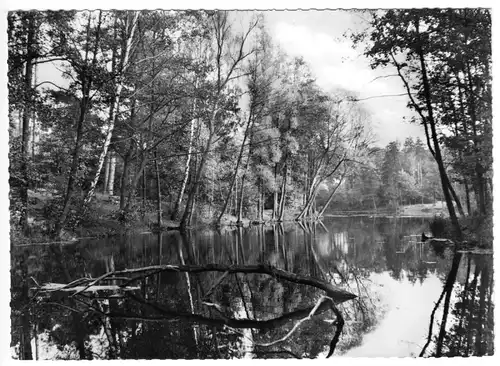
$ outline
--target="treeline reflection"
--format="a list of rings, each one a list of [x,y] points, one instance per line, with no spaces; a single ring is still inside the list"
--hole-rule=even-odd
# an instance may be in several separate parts
[[[12,268],[12,344],[14,358],[106,359],[251,358],[313,358],[327,356],[335,348],[335,355],[341,355],[364,345],[365,335],[374,332],[390,311],[375,275],[388,273],[392,280],[412,286],[425,285],[428,277],[440,278],[443,290],[439,298],[431,299],[438,304],[422,323],[426,325],[413,355],[430,356],[462,356],[493,354],[493,273],[491,256],[454,253],[450,250],[439,253],[410,237],[425,230],[427,223],[422,219],[378,219],[359,217],[328,219],[321,223],[276,225],[218,230],[203,230],[186,233],[169,232],[162,235],[145,234],[86,241],[70,246],[37,246],[14,248]],[[167,265],[190,267],[212,265],[245,267],[259,264],[334,285],[356,295],[355,300],[333,299],[343,318],[343,327],[328,302],[321,300],[325,293],[316,287],[284,280],[264,273],[248,273],[171,271],[150,273],[138,282],[139,290],[127,290],[123,287],[112,290],[78,293],[38,291],[37,286],[48,283],[69,284],[78,279],[97,278],[103,274],[128,269]],[[120,287],[125,282],[115,275],[106,285]],[[233,326],[247,320],[254,323],[246,329]]]

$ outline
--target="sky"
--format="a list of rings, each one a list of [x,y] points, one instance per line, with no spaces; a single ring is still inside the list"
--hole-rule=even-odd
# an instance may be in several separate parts
[[[373,131],[376,133],[377,145],[384,146],[391,141],[398,140],[402,142],[408,137],[425,139],[423,127],[403,120],[412,116],[412,112],[407,107],[408,99],[406,95],[402,96],[380,97],[391,95],[404,94],[405,90],[398,76],[374,79],[381,76],[392,75],[396,73],[394,69],[372,70],[366,57],[362,55],[362,49],[354,49],[350,40],[344,36],[345,31],[353,31],[365,29],[367,25],[360,13],[349,11],[308,10],[310,11],[268,11],[264,12],[268,29],[274,39],[286,53],[292,56],[301,56],[307,61],[316,77],[318,83],[326,92],[340,87],[355,93],[359,99],[371,98],[361,102],[363,106],[371,115]]]

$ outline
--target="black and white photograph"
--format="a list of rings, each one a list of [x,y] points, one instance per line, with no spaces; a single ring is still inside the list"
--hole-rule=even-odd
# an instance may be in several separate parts
[[[13,360],[120,360],[327,359],[391,357],[420,358],[494,356],[494,320],[493,202],[492,9],[487,7],[448,7],[308,9],[305,1],[301,8],[226,9],[208,6],[179,9],[167,1],[160,9],[116,9],[10,9],[4,12],[5,107],[2,111],[5,167],[5,246],[6,310],[1,324],[10,325],[7,357]]]

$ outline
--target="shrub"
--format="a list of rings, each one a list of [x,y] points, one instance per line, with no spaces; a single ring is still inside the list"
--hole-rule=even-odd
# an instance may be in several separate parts
[[[432,221],[429,222],[429,227],[431,232],[434,237],[444,237],[448,236],[451,232],[451,229],[449,220],[443,217],[439,216],[434,216],[432,220]]]

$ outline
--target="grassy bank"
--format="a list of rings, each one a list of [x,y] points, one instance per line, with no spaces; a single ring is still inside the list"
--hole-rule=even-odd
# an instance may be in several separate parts
[[[24,244],[32,242],[39,242],[59,240],[64,241],[70,241],[81,238],[93,238],[119,235],[129,232],[139,232],[158,231],[156,203],[147,201],[145,208],[140,201],[127,214],[120,210],[118,197],[105,195],[97,193],[85,216],[80,218],[76,208],[70,210],[70,218],[66,229],[62,231],[60,238],[53,238],[55,220],[59,214],[58,208],[54,203],[54,196],[49,192],[42,190],[38,191],[29,191],[29,202],[28,217],[29,229],[27,233],[21,233],[15,230],[10,231],[13,242]],[[205,207],[199,207],[199,212],[194,217],[195,227],[215,226],[217,217],[216,212]],[[170,220],[171,207],[167,203],[163,203],[162,225],[161,230],[170,230],[179,228],[181,222]],[[226,213],[222,218],[220,225],[229,227],[239,225],[247,227],[255,223],[255,218],[244,217],[241,223],[237,223],[237,217]],[[284,216],[284,221],[293,221],[298,214],[297,210],[288,210]],[[264,210],[263,223],[272,222],[272,210]]]

